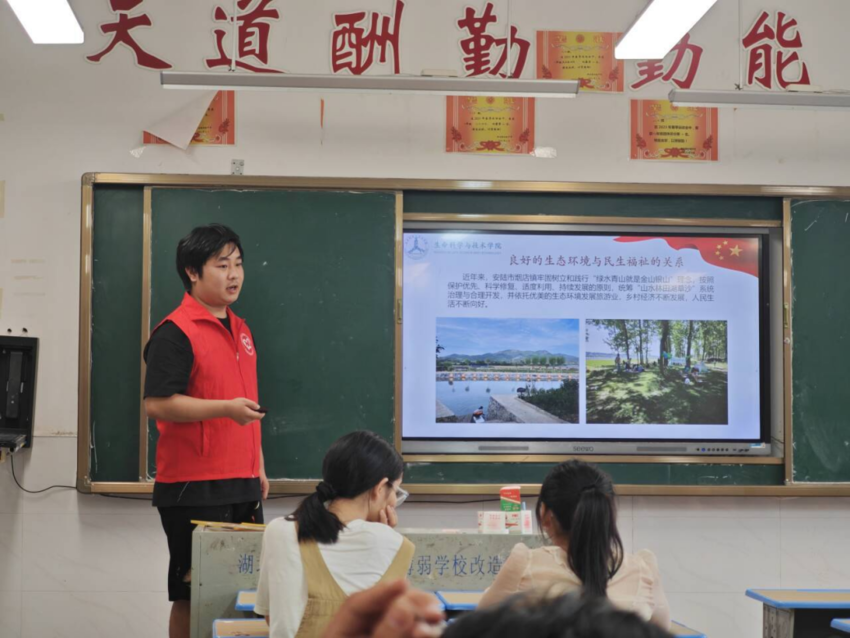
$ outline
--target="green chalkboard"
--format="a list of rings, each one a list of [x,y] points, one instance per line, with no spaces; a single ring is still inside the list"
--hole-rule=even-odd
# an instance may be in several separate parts
[[[792,294],[792,345],[793,479],[798,482],[850,482],[850,395],[847,385],[850,362],[850,280],[846,263],[850,248],[850,201],[810,201],[792,201],[791,210]]]
[[[156,188],[152,189],[151,326],[156,326],[181,300],[183,289],[173,264],[177,241],[196,225],[219,222],[232,226],[241,236],[246,256],[244,293],[233,309],[249,322],[258,346],[261,401],[270,410],[263,422],[264,447],[268,474],[273,478],[314,478],[328,445],[344,431],[367,427],[391,439],[394,426],[394,321],[396,202],[395,193],[283,191],[212,191]],[[139,481],[140,370],[143,254],[143,188],[100,186],[95,189],[94,207],[91,420],[91,477],[93,481]],[[155,475],[155,428],[149,431],[149,475]]]
[[[91,358],[90,423],[91,440],[90,453],[91,477],[93,481],[135,482],[139,480],[140,361],[143,205],[143,189],[131,187],[103,186],[95,190],[93,204],[96,213],[93,228]]]
[[[257,343],[260,402],[270,410],[262,424],[267,473],[270,478],[315,478],[327,448],[342,432],[368,428],[392,440],[394,417],[395,194],[389,193],[361,193],[285,191],[203,191],[192,189],[154,189],[152,193],[151,326],[155,326],[180,303],[184,291],[174,266],[176,243],[194,227],[214,221],[230,226],[240,234],[245,254],[243,292],[232,310],[247,320]]]
[[[246,255],[246,284],[235,311],[246,319],[254,332],[259,353],[261,401],[271,409],[262,426],[268,472],[272,478],[309,479],[319,476],[321,459],[331,441],[354,428],[368,428],[392,439],[394,422],[394,241],[396,226],[394,193],[356,193],[270,190],[254,191],[152,188],[151,325],[155,325],[180,302],[182,288],[173,264],[176,242],[195,225],[216,221],[232,225],[242,237]],[[95,185],[94,232],[91,423],[92,434],[91,473],[93,481],[138,481],[143,188]],[[581,215],[772,220],[782,219],[782,201],[776,198],[512,193],[470,193],[410,191],[404,194],[404,212]],[[606,464],[616,482],[623,484],[667,485],[782,485],[783,467],[775,465]],[[539,483],[550,466],[543,464],[476,463],[410,463],[404,476],[407,483]],[[155,429],[149,431],[149,475],[154,475],[153,456],[156,444]]]

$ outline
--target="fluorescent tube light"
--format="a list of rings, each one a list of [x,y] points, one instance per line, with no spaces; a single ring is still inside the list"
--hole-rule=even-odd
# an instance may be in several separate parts
[[[11,7],[34,44],[80,44],[84,42],[84,33],[67,0],[8,0]]]
[[[516,79],[429,77],[396,75],[386,76],[263,74],[228,72],[185,72],[163,71],[160,76],[163,88],[176,89],[227,90],[273,90],[297,92],[328,93],[336,92],[357,93],[453,95],[553,98],[575,98],[578,92],[579,82],[570,80],[530,80]]]
[[[671,103],[678,106],[725,107],[748,108],[793,108],[830,110],[850,108],[850,94],[844,93],[791,92],[747,91],[735,90],[723,91],[715,90],[673,89],[669,94],[668,98]]]
[[[615,59],[663,59],[670,51],[693,27],[718,0],[653,0],[615,46]]]

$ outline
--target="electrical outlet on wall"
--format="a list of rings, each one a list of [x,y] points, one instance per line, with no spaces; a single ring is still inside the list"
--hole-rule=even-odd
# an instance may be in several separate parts
[[[244,166],[245,162],[241,159],[231,159],[231,175],[244,175]]]

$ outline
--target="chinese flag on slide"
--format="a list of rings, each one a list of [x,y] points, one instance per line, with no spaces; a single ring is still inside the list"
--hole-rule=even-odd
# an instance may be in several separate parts
[[[742,272],[758,277],[759,265],[759,241],[755,238],[731,237],[618,237],[615,241],[627,243],[660,239],[664,241],[672,248],[676,250],[691,249],[698,250],[704,261],[712,265]]]

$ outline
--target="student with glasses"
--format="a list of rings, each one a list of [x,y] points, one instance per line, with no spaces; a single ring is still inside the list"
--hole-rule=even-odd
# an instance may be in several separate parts
[[[397,523],[396,509],[409,495],[402,487],[403,459],[390,444],[373,432],[357,431],[341,437],[331,447],[323,459],[322,478],[315,492],[304,499],[292,515],[272,521],[264,533],[260,575],[255,612],[266,617],[270,627],[270,638],[319,638],[333,616],[351,594],[370,588],[378,583],[406,577],[414,552],[413,544],[393,529]]]

